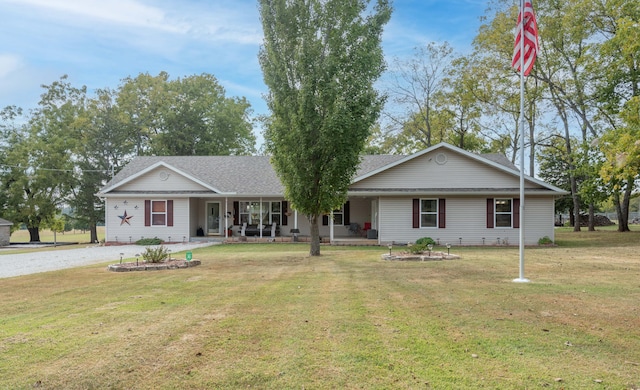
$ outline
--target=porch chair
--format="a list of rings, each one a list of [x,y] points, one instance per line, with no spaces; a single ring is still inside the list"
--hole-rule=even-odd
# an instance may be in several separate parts
[[[358,236],[360,233],[360,225],[357,223],[350,223],[348,230],[349,234],[352,235]]]
[[[371,222],[366,222],[365,221],[364,226],[361,232],[361,236],[363,237],[367,237],[368,235],[368,231],[371,230]]]

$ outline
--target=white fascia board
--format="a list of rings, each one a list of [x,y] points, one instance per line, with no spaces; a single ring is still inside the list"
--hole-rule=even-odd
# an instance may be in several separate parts
[[[392,191],[368,191],[364,190],[354,191],[349,191],[347,196],[356,198],[361,197],[396,197],[423,196],[440,197],[444,196],[463,197],[494,196],[503,196],[512,195],[516,197],[520,194],[518,189],[513,190],[493,190],[471,191],[464,191],[464,192],[452,190],[434,191],[408,191],[404,190]],[[528,192],[525,188],[525,196],[552,196],[556,197],[560,194],[550,190],[546,191],[532,191]]]
[[[382,172],[428,153],[429,153],[440,148],[444,148],[490,166],[507,173],[519,177],[521,172],[513,170],[503,165],[487,159],[479,155],[443,142],[437,144],[399,160],[382,167],[356,178],[352,182],[352,184],[376,175]],[[566,194],[566,191],[540,180],[525,174],[524,179],[562,195]]]
[[[226,193],[221,191],[205,182],[186,173],[162,161],[160,161],[134,174],[106,189],[100,192],[98,196],[103,196],[124,184],[128,183],[153,170],[159,167],[163,167],[172,171],[186,178],[195,182],[212,191],[222,195],[226,194],[233,195],[233,193]]]

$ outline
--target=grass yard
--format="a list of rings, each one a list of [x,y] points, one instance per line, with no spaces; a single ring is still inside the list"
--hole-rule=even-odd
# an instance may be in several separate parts
[[[90,243],[90,234],[88,230],[84,231],[78,230],[74,230],[56,234],[56,242],[67,242]],[[16,230],[11,234],[10,241],[13,243],[25,243],[30,241],[30,236],[28,230]],[[40,231],[40,238],[41,242],[54,242],[54,233],[50,230],[44,229]],[[100,225],[97,229],[98,239],[104,239],[104,227]]]
[[[622,234],[605,231],[576,234],[561,230],[557,234],[558,247],[526,249],[526,285],[512,282],[518,275],[518,248],[451,248],[462,260],[425,262],[387,262],[380,259],[386,248],[323,247],[321,258],[309,258],[307,244],[232,244],[194,250],[194,257],[203,261],[200,267],[172,271],[111,273],[101,265],[0,280],[0,389],[131,389],[223,389],[248,388],[271,389],[470,389],[474,388],[505,389],[640,389],[640,231]]]

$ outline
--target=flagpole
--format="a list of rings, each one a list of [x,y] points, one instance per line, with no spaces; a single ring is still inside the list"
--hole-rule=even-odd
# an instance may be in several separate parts
[[[524,110],[525,99],[524,98],[524,75],[525,71],[524,60],[524,43],[525,39],[524,22],[524,4],[525,0],[520,0],[520,13],[521,17],[520,28],[520,96],[520,112],[519,117],[520,133],[520,176],[519,187],[520,191],[519,220],[519,278],[512,280],[515,282],[525,283],[530,281],[524,277],[524,262],[525,258],[524,247],[525,231],[524,219],[525,207],[524,184],[524,140],[525,134],[524,127],[525,123]]]

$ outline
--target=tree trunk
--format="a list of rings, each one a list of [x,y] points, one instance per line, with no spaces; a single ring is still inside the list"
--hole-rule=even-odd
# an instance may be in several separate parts
[[[571,189],[571,194],[573,202],[574,222],[574,227],[573,232],[577,232],[581,231],[580,222],[580,202],[579,197],[577,191],[577,186],[576,179],[573,173],[570,173]]]
[[[319,228],[318,221],[319,219],[317,215],[309,215],[310,231],[311,236],[310,238],[311,242],[310,243],[310,256],[320,256],[320,245]]]
[[[569,209],[569,226],[574,226],[575,224],[575,218],[574,211],[573,209]]]
[[[90,225],[90,242],[93,243],[97,243],[98,241],[97,232],[97,228],[95,222],[92,222]]]
[[[594,205],[592,201],[589,205],[588,225],[588,231],[595,231],[595,222],[594,209]]]
[[[575,232],[579,232],[580,230],[580,200],[577,193],[573,192],[573,188],[575,185],[575,179],[573,178],[570,180],[574,183],[572,184],[571,185],[571,192],[572,192],[571,196],[573,199],[573,210],[574,218],[573,231]]]
[[[28,229],[30,236],[30,242],[40,242],[39,229],[38,227],[28,227]]]
[[[626,232],[630,231],[628,221],[630,204],[630,200],[634,182],[633,179],[629,179],[626,184],[622,202],[620,202],[620,197],[617,192],[614,196],[614,200],[616,204],[616,210],[618,221],[618,232]]]

